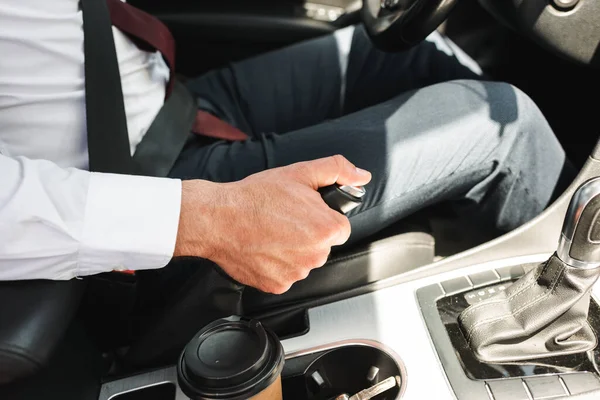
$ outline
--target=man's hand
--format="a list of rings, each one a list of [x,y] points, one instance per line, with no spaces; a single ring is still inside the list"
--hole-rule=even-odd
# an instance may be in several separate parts
[[[198,180],[183,182],[181,215],[175,252],[174,256],[197,256],[209,259],[218,264],[226,273],[239,282],[270,293],[280,294],[286,292],[294,282],[305,279],[311,270],[322,266],[326,261],[332,246],[344,244],[350,236],[350,224],[346,217],[328,207],[317,192],[318,188],[335,184],[361,186],[369,182],[371,178],[370,172],[358,169],[340,155],[269,170],[250,176],[238,182],[222,184]]]

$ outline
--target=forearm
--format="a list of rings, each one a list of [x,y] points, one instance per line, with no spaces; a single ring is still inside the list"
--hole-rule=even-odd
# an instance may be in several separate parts
[[[211,256],[208,242],[210,238],[207,232],[211,232],[215,234],[212,221],[215,216],[214,208],[217,206],[218,202],[216,189],[219,184],[201,180],[194,180],[192,181],[183,181],[181,191],[181,206],[177,236],[174,252],[174,257],[179,257],[192,256],[206,258],[210,258]]]

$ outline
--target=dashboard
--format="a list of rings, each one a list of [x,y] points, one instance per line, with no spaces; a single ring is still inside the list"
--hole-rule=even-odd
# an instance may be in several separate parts
[[[573,61],[597,67],[600,66],[600,2],[596,0],[480,0],[482,6],[498,19],[515,30],[529,37],[537,43],[563,57]]]

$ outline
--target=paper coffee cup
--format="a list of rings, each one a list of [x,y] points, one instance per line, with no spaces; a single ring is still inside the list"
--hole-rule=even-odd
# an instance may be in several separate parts
[[[181,354],[177,367],[179,384],[183,392],[192,400],[247,400],[282,400],[281,373],[284,363],[283,347],[274,333],[255,320],[234,316],[218,320],[204,327],[189,343]]]

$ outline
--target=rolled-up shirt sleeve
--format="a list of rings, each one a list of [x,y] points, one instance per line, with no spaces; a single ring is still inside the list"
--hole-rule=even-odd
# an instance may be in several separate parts
[[[77,169],[64,169],[49,161],[7,157],[0,154],[0,280],[50,279],[63,280],[115,270],[129,269],[134,270],[161,268],[169,262],[174,250],[178,227],[181,199],[181,181],[173,179],[93,173]]]

